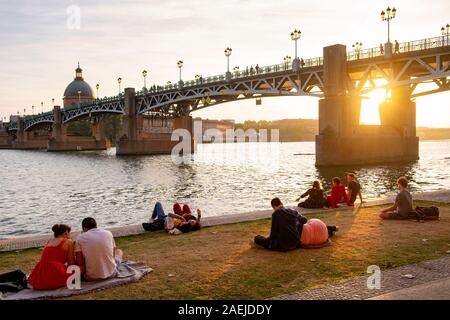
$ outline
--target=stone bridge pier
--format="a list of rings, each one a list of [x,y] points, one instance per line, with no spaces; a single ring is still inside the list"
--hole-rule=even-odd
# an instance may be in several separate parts
[[[319,101],[319,133],[316,137],[316,166],[353,165],[362,165],[391,162],[418,160],[418,140],[416,136],[415,119],[415,103],[411,101],[411,92],[403,88],[396,88],[392,90],[392,98],[380,106],[380,112],[381,126],[375,126],[359,125],[361,106],[361,100],[360,96],[352,94],[347,85],[348,81],[346,54],[346,47],[342,45],[335,45],[324,48],[324,91],[325,97]]]
[[[190,142],[191,152],[194,152],[195,145],[194,141],[192,116],[187,115],[173,119],[158,119],[147,117],[138,113],[134,88],[126,88],[124,98],[124,111],[121,137],[117,144],[116,155],[144,155],[167,154],[171,154],[172,150],[180,141],[171,141],[172,132],[176,129],[185,129],[190,135]]]
[[[63,122],[63,117],[60,106],[55,106],[53,110],[54,121],[52,129],[52,136],[47,143],[47,151],[71,151],[94,150],[105,150],[110,147],[110,142],[105,138],[102,121],[92,124],[92,137],[76,136],[71,136],[67,134],[67,130],[68,124]]]

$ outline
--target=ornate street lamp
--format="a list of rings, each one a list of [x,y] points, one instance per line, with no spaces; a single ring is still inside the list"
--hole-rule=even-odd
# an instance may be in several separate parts
[[[356,52],[357,59],[361,58],[360,57],[360,55],[362,48],[362,42],[357,42],[353,44],[352,45],[353,50]]]
[[[79,100],[79,106],[81,103],[81,91],[77,91]]]
[[[196,82],[199,83],[201,81],[202,77],[201,75],[197,74],[195,77]]]
[[[99,99],[99,86],[100,88],[99,84],[96,84],[97,99]]]
[[[450,26],[450,24],[447,24],[444,29],[444,26],[441,27],[441,31],[443,38],[443,45],[445,45],[444,40],[445,36],[447,41],[447,45],[449,45]]]
[[[41,102],[41,113],[43,113],[43,102]]]
[[[284,66],[285,70],[287,70],[292,59],[291,56],[286,56],[283,58]]]
[[[182,60],[180,60],[177,62],[177,66],[179,69],[179,84],[181,85],[183,84],[181,74],[181,70],[183,66],[183,64],[184,64]]]
[[[32,114],[34,117],[34,105],[32,105]]]
[[[148,74],[146,70],[143,70],[142,73],[144,80],[144,87],[146,90],[146,78],[147,74]]]
[[[291,32],[291,38],[295,43],[295,59],[299,58],[298,57],[297,52],[297,41],[300,39],[301,35],[301,31],[299,30],[293,30],[295,31]]]
[[[232,49],[229,47],[227,47],[224,51],[224,53],[227,58],[227,71],[225,75],[226,76],[226,80],[229,81],[231,80],[231,73],[229,69],[229,59],[232,53]]]
[[[229,57],[230,57],[232,53],[232,49],[229,47],[227,47],[224,51],[225,55],[227,58],[227,72],[229,72]]]
[[[390,21],[396,17],[396,11],[397,11],[395,7],[391,10],[391,9],[389,6],[386,10],[386,12],[384,11],[381,12],[381,17],[382,21],[387,21],[388,25],[388,41],[386,42],[390,43]]]
[[[120,77],[116,80],[118,81],[119,91],[119,96],[121,93],[121,86],[122,78]]]
[[[54,100],[56,99],[52,98],[52,105],[54,108]]]

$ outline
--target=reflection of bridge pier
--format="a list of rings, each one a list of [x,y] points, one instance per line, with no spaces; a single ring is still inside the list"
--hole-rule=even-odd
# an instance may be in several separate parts
[[[181,116],[173,119],[152,118],[146,117],[138,112],[136,101],[134,88],[126,88],[124,99],[124,111],[122,133],[117,145],[116,155],[141,155],[164,154],[170,154],[173,148],[179,141],[171,141],[172,131],[180,128],[185,129],[191,134],[191,150],[194,150],[192,117],[188,115]]]
[[[92,124],[92,136],[88,137],[82,136],[71,136],[67,134],[68,123],[64,123],[61,110],[59,106],[55,106],[53,112],[54,120],[52,130],[52,136],[48,141],[46,146],[48,151],[70,151],[93,150],[106,150],[110,145],[109,141],[105,138],[102,121],[98,121]]]
[[[316,137],[316,164],[320,166],[335,165],[363,164],[418,160],[418,141],[415,128],[415,103],[411,101],[411,92],[402,87],[393,89],[391,100],[382,104],[380,110],[381,126],[369,126],[359,125],[359,121],[361,105],[361,98],[357,95],[352,95],[348,85],[349,77],[347,72],[346,47],[342,45],[335,45],[324,48],[324,98],[319,101],[319,133]]]

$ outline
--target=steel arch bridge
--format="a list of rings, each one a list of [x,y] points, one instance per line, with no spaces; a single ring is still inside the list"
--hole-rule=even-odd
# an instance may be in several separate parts
[[[229,79],[225,74],[162,86],[156,86],[136,92],[136,113],[162,117],[175,117],[211,106],[233,101],[263,97],[290,96],[301,96],[324,97],[324,65],[322,57],[302,60],[298,69],[286,64],[258,67],[232,72]],[[403,43],[399,45],[399,50],[390,57],[385,57],[379,47],[347,52],[347,71],[348,75],[346,87],[349,94],[364,95],[376,89],[387,89],[399,86],[410,86],[412,98],[450,90],[450,43],[444,37],[437,37]],[[120,94],[109,98],[99,99],[62,109],[63,124],[84,117],[90,117],[101,114],[125,114],[124,96]],[[37,125],[54,123],[54,112],[47,112],[39,115],[24,117],[24,130],[31,130]],[[424,91],[417,91],[418,84],[433,83],[435,88]],[[18,122],[12,122],[6,125],[8,131],[18,130]]]

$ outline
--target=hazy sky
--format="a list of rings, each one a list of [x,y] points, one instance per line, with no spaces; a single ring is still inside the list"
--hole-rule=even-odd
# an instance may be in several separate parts
[[[417,0],[378,1],[370,0],[348,1],[256,0],[133,0],[129,1],[83,0],[76,1],[62,0],[34,1],[16,0],[0,2],[0,116],[15,114],[25,108],[31,113],[31,104],[40,112],[40,102],[44,101],[45,110],[51,109],[51,98],[61,105],[64,88],[73,79],[75,66],[79,60],[86,80],[94,88],[96,83],[100,83],[100,96],[115,95],[118,90],[117,77],[123,77],[123,87],[142,88],[142,69],[148,69],[147,84],[165,84],[168,80],[177,81],[178,73],[176,61],[184,60],[183,77],[186,81],[198,74],[205,76],[220,74],[226,71],[226,59],[222,51],[228,46],[232,47],[231,66],[264,65],[280,63],[285,55],[294,55],[294,47],[289,34],[295,28],[301,29],[302,37],[299,42],[299,54],[304,58],[321,56],[323,46],[339,43],[349,45],[361,40],[365,47],[372,47],[386,41],[387,25],[380,20],[380,11],[389,5],[397,7],[397,17],[392,23],[392,39],[403,41],[439,36],[441,26],[450,23],[450,0],[421,1]],[[224,104],[198,112],[193,115],[214,118],[254,119],[317,118],[317,99],[303,97],[265,98],[261,107],[250,100]],[[450,92],[417,99],[417,125],[450,127]],[[364,101],[362,119],[365,123],[376,122],[376,101]],[[80,29],[68,28],[68,7],[77,5],[81,11]]]

